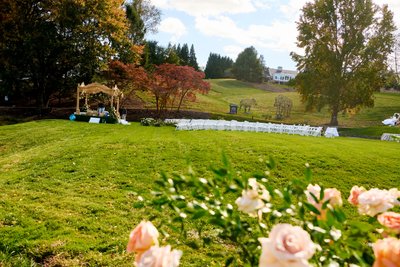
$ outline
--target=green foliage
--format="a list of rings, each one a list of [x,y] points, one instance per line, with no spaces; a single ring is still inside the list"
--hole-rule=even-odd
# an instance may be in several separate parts
[[[153,70],[155,65],[160,65],[164,63],[165,63],[165,58],[167,57],[167,53],[166,49],[161,46],[159,46],[157,41],[147,41],[145,45],[144,53],[143,56],[143,60],[142,64],[145,68],[149,70]]]
[[[100,123],[109,123],[113,124],[118,123],[118,119],[112,116],[107,116],[105,117],[101,117],[100,119]],[[74,115],[75,117],[75,121],[84,122],[89,122],[89,121],[92,116],[80,115]]]
[[[400,134],[400,127],[379,126],[377,127],[371,127],[351,128],[341,128],[339,132],[340,136],[353,137],[358,137],[376,139],[380,139],[383,133],[389,133]]]
[[[271,158],[267,163],[266,168],[252,174],[250,179],[234,172],[224,154],[223,160],[224,166],[217,168],[213,168],[213,175],[205,178],[198,176],[190,167],[187,175],[175,175],[171,177],[164,175],[156,182],[159,188],[154,194],[153,206],[161,211],[168,207],[176,214],[169,218],[163,218],[161,223],[181,232],[185,236],[188,230],[187,225],[194,223],[197,227],[199,239],[203,241],[203,246],[209,246],[210,242],[215,242],[219,239],[226,240],[237,248],[237,253],[226,256],[225,266],[230,266],[234,262],[241,266],[257,266],[259,262],[260,251],[258,238],[268,236],[273,226],[279,223],[286,223],[299,226],[310,234],[312,240],[318,247],[311,261],[318,266],[328,266],[332,261],[341,266],[347,266],[351,264],[356,264],[360,266],[371,266],[374,259],[372,250],[369,244],[376,240],[378,234],[374,232],[376,228],[375,219],[371,220],[371,224],[348,220],[342,208],[338,206],[329,206],[330,199],[324,202],[324,189],[322,188],[319,195],[314,195],[310,193],[316,203],[322,204],[320,209],[308,202],[305,192],[309,184],[314,182],[311,177],[311,173],[308,167],[304,178],[296,178],[292,179],[282,187],[276,188],[270,182],[275,165]],[[252,191],[252,195],[246,201],[244,205],[246,209],[256,197],[254,193],[264,196],[268,195],[271,199],[262,199],[264,207],[254,217],[249,213],[241,211],[238,203],[240,195],[244,196],[247,190]],[[217,233],[203,231],[203,225],[211,225]]]
[[[233,65],[232,72],[237,79],[250,82],[255,82],[260,83],[264,81],[264,71],[263,58],[258,56],[256,49],[252,47],[247,48],[239,54],[234,64]]]
[[[142,118],[140,122],[141,125],[144,126],[154,126],[158,127],[163,126],[165,125],[164,121],[160,119],[148,118]]]
[[[111,57],[116,57],[121,47],[125,48],[128,42],[127,35],[127,24],[123,9],[121,9],[121,1],[115,0],[86,1],[68,0],[57,1],[7,0],[2,2],[4,12],[0,30],[0,52],[2,65],[0,69],[0,75],[5,84],[8,94],[16,98],[28,99],[33,96],[39,108],[47,107],[50,96],[56,92],[61,97],[76,89],[76,84],[83,82],[90,82],[95,73],[108,62]]]
[[[386,89],[391,89],[400,90],[400,81],[399,83],[400,78],[398,74],[397,74],[393,71],[387,71],[384,75],[385,82],[384,87]]]
[[[331,125],[338,125],[338,113],[343,110],[363,106],[372,107],[374,103],[373,93],[383,85],[382,71],[386,69],[386,59],[392,48],[394,31],[393,14],[389,11],[387,6],[378,7],[370,0],[365,1],[347,0],[334,1],[326,0],[318,0],[306,4],[302,10],[302,15],[298,23],[298,46],[306,51],[304,55],[292,54],[293,59],[297,62],[297,67],[300,72],[296,79],[298,89],[307,108],[320,110],[323,106],[328,106],[331,113]]]
[[[125,4],[126,16],[129,21],[129,36],[131,40],[134,44],[142,44],[144,40],[146,33],[151,32],[155,33],[157,31],[156,27],[159,23],[161,18],[161,14],[160,10],[155,7],[149,0],[134,0]]]
[[[229,77],[228,73],[231,68],[232,68],[233,64],[233,60],[228,57],[222,57],[218,54],[212,53],[210,53],[206,66],[205,71],[204,70],[207,79],[225,78]]]
[[[173,64],[183,66],[192,66],[195,70],[199,70],[194,48],[193,44],[191,45],[190,52],[187,43],[183,44],[181,49],[180,43],[178,46],[169,44],[167,48],[158,45],[157,41],[148,41],[145,46],[142,63],[146,69],[150,70],[154,70],[156,66],[160,65],[164,63]]]
[[[190,66],[194,68],[195,70],[199,70],[199,66],[198,65],[196,56],[195,52],[194,45],[192,44],[190,49],[188,62],[188,66]]]

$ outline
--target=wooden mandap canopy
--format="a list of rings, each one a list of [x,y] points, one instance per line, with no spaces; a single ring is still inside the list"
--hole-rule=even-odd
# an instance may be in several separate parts
[[[118,118],[119,118],[119,107],[120,101],[123,97],[124,96],[121,90],[120,91],[116,85],[112,88],[110,88],[104,85],[97,83],[93,83],[86,85],[83,83],[80,85],[78,85],[77,90],[76,114],[80,114],[79,100],[81,95],[86,97],[85,98],[85,106],[88,106],[88,95],[100,93],[104,93],[110,96],[111,96],[111,109],[115,108],[114,107],[114,100],[116,104],[116,106],[115,112]]]

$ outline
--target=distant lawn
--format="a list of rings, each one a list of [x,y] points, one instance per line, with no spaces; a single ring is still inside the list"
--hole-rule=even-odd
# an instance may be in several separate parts
[[[297,124],[323,125],[330,123],[330,115],[326,108],[319,112],[305,112],[304,106],[301,102],[298,92],[270,92],[255,88],[252,84],[230,79],[215,79],[213,80],[208,80],[211,84],[211,90],[209,94],[205,95],[199,95],[195,103],[187,103],[187,109],[191,109],[218,114],[222,117],[226,115],[229,111],[229,104],[239,104],[241,99],[250,98],[256,99],[258,105],[252,108],[250,114],[245,114],[243,110],[239,111],[237,116],[240,120],[248,118],[249,119],[262,120],[286,123]],[[355,115],[343,114],[339,114],[339,121],[340,127],[357,127],[378,126],[382,125],[381,121],[391,116],[396,112],[400,112],[400,94],[386,93],[375,93],[375,106],[372,108],[365,108]],[[290,117],[280,121],[275,120],[276,111],[274,105],[275,97],[281,94],[286,96],[293,100],[293,109]],[[271,84],[270,86],[280,89],[288,87],[284,85]]]
[[[395,167],[399,164],[399,143],[374,140],[347,138],[334,139],[245,132],[209,131],[177,131],[172,127],[144,127],[134,123],[130,126],[103,124],[93,124],[56,120],[45,120],[0,127],[0,241],[0,266],[35,266],[46,264],[50,266],[132,266],[133,257],[124,253],[130,230],[143,219],[167,215],[158,213],[138,200],[139,195],[146,199],[150,198],[158,174],[163,171],[169,174],[174,172],[185,173],[189,162],[200,177],[206,177],[212,175],[208,167],[220,165],[221,153],[226,152],[234,169],[245,175],[264,169],[263,161],[272,155],[279,165],[270,182],[276,185],[283,184],[292,178],[302,176],[306,161],[310,164],[313,171],[314,182],[329,187],[336,187],[341,190],[345,200],[352,185],[384,188],[399,187],[400,168]],[[220,242],[206,248],[194,246],[197,237],[191,236],[187,239],[182,239],[166,228],[172,236],[168,243],[184,251],[181,266],[204,266],[224,262],[225,254],[235,253],[232,247]],[[357,220],[355,212],[345,203],[346,212]],[[181,240],[178,245],[173,240]]]
[[[378,126],[373,127],[352,128],[341,128],[338,133],[342,136],[355,137],[365,138],[380,139],[383,133],[391,133],[400,134],[400,127],[379,126]]]

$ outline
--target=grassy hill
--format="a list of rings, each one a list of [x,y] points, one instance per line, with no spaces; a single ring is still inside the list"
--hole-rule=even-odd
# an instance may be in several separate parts
[[[326,108],[319,112],[305,112],[304,105],[301,103],[299,94],[288,89],[286,85],[269,84],[264,90],[259,88],[260,86],[235,80],[227,79],[217,79],[215,80],[208,80],[211,84],[211,91],[206,95],[199,95],[195,103],[188,103],[187,108],[201,111],[214,113],[216,118],[219,116],[226,116],[229,111],[229,104],[239,104],[241,99],[250,98],[256,99],[258,105],[252,109],[249,114],[245,114],[242,109],[236,116],[228,116],[231,118],[265,120],[286,123],[321,125],[329,123],[330,119],[330,115]],[[362,109],[359,113],[353,115],[347,114],[339,114],[339,123],[341,127],[361,127],[378,126],[382,125],[381,121],[391,116],[396,112],[400,112],[400,94],[375,93],[375,107]],[[293,107],[291,117],[280,121],[274,120],[276,112],[274,106],[275,97],[281,94],[289,97],[293,102]]]
[[[129,231],[143,219],[148,219],[154,216],[167,216],[154,210],[138,199],[138,195],[149,200],[154,183],[160,172],[173,173],[185,173],[189,162],[200,177],[212,176],[209,167],[220,165],[221,153],[226,152],[234,169],[246,176],[265,167],[262,159],[273,156],[279,165],[270,182],[277,186],[303,174],[304,163],[308,162],[313,170],[314,181],[326,187],[336,187],[342,191],[343,198],[347,198],[350,188],[354,185],[385,188],[399,187],[400,170],[398,166],[399,143],[347,138],[332,139],[260,133],[216,131],[177,131],[172,127],[143,127],[136,123],[129,126],[102,124],[93,124],[56,120],[43,120],[0,127],[0,243],[0,266],[132,266],[133,256],[125,253]],[[192,246],[196,241],[195,235],[185,239],[165,228],[172,237],[167,242],[184,251],[181,266],[207,266],[224,261],[225,254],[235,253],[233,246],[219,242],[207,248]],[[244,85],[232,94],[224,85],[212,92],[203,101],[228,102],[240,98],[247,89]],[[267,99],[270,93],[250,88],[252,95]],[[230,84],[237,89],[235,81],[221,81],[215,83]],[[348,213],[357,218],[355,211],[345,204]],[[382,97],[384,103],[390,102]]]

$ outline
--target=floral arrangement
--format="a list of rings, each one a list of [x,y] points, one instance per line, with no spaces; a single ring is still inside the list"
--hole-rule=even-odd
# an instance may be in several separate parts
[[[275,167],[275,162],[271,158],[266,164],[266,170],[249,178],[245,178],[231,170],[228,160],[224,157],[224,167],[213,169],[214,176],[210,178],[197,177],[189,167],[189,175],[176,175],[169,177],[163,174],[157,183],[161,190],[155,193],[151,205],[161,210],[171,207],[173,217],[163,221],[162,225],[169,225],[173,228],[185,233],[188,218],[192,224],[198,226],[198,236],[206,245],[212,242],[213,234],[203,230],[205,224],[218,228],[218,238],[234,243],[238,253],[225,259],[224,266],[251,266],[270,267],[347,266],[400,267],[400,213],[388,210],[400,207],[400,191],[396,188],[385,190],[374,188],[369,190],[356,186],[352,188],[348,198],[349,203],[357,208],[359,214],[365,215],[365,221],[353,221],[347,218],[342,209],[343,202],[341,192],[334,188],[325,188],[312,182],[311,172],[307,163],[304,178],[292,180],[281,189],[274,188],[273,184],[269,179]],[[169,246],[159,247],[159,232],[151,222],[143,221],[134,229],[130,235],[127,251],[136,253],[136,267],[177,267],[183,252],[173,249]],[[180,224],[179,229],[171,224]]]
[[[159,127],[165,125],[163,121],[164,120],[159,119],[149,118],[142,118],[140,122],[142,126],[154,126]]]

